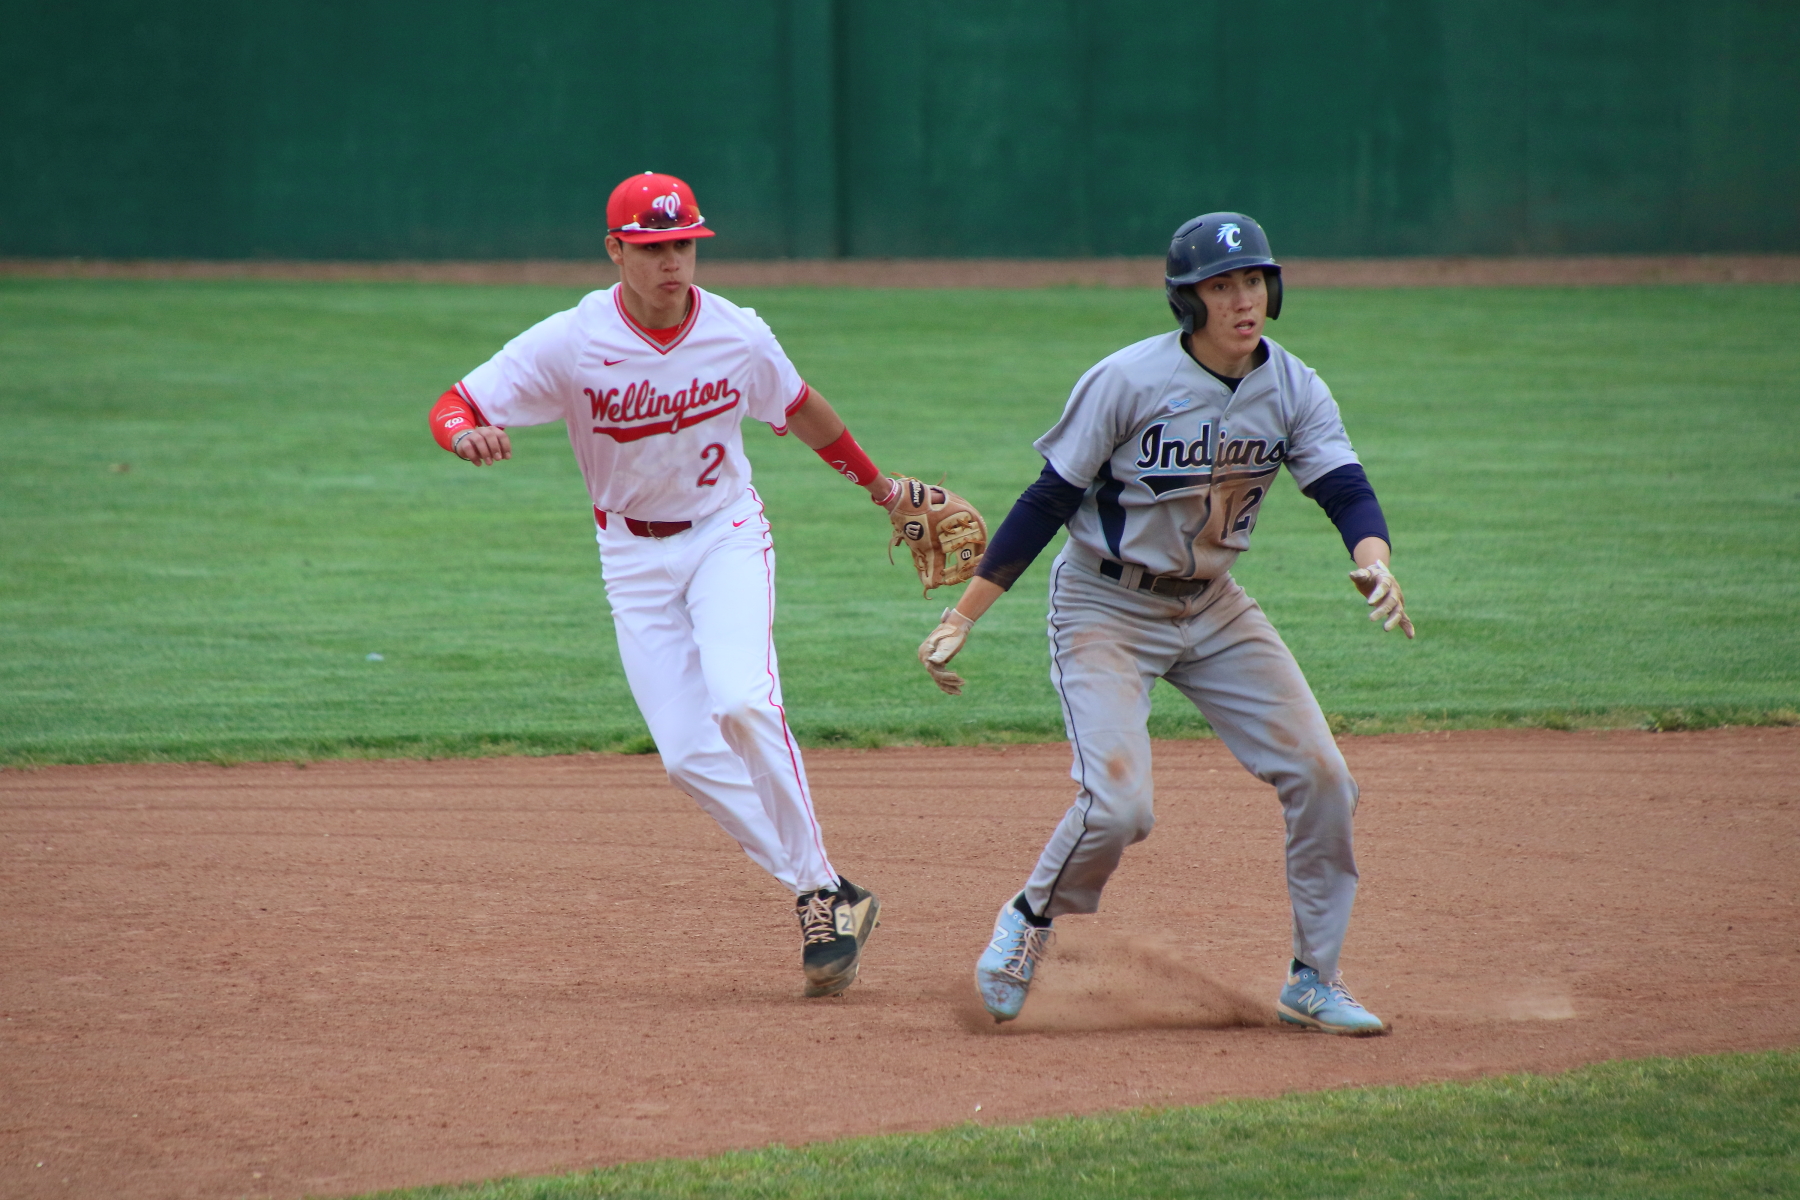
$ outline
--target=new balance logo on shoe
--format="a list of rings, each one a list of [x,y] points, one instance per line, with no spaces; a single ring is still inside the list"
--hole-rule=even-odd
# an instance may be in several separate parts
[[[1300,1008],[1309,1015],[1316,1014],[1329,1001],[1329,994],[1315,988],[1309,989],[1299,996],[1293,1006]]]
[[[1352,997],[1339,976],[1326,983],[1312,967],[1303,967],[1290,974],[1278,1000],[1278,1014],[1282,1022],[1335,1034],[1354,1036],[1372,1036],[1388,1032],[1385,1024]]]

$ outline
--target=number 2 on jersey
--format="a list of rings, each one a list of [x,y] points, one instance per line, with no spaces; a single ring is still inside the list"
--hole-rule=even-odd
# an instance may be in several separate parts
[[[1235,520],[1228,520],[1229,532],[1236,533],[1248,529],[1253,521],[1254,510],[1263,497],[1265,488],[1252,486],[1243,496],[1235,513]]]
[[[725,446],[718,443],[710,443],[701,450],[701,458],[706,464],[696,481],[696,487],[708,487],[716,485],[726,454]]]

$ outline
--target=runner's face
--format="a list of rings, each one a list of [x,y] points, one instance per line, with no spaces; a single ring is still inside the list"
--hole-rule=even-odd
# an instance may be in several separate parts
[[[651,309],[664,309],[684,301],[695,274],[696,244],[694,239],[686,238],[647,244],[628,243],[609,235],[606,245],[610,258],[620,267],[622,283]]]
[[[1195,285],[1196,297],[1206,306],[1207,316],[1204,326],[1193,335],[1207,342],[1225,357],[1235,360],[1253,352],[1259,344],[1265,322],[1268,298],[1263,270],[1259,268],[1244,268],[1206,279]]]

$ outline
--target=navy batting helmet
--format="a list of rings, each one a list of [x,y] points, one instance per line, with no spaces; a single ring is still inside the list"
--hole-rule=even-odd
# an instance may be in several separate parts
[[[1282,298],[1280,266],[1273,258],[1266,235],[1256,221],[1238,212],[1216,212],[1193,218],[1182,225],[1173,236],[1167,256],[1165,281],[1168,303],[1185,334],[1204,324],[1207,312],[1188,288],[1203,280],[1235,270],[1253,267],[1263,267],[1268,297],[1266,317],[1273,320],[1279,316]]]

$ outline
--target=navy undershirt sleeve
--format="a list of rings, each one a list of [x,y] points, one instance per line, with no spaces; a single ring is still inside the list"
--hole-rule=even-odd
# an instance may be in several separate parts
[[[976,570],[977,575],[1008,590],[1078,510],[1087,490],[1068,483],[1047,462],[1039,478],[1022,493],[990,542]]]
[[[1356,545],[1366,537],[1377,537],[1392,545],[1382,508],[1360,464],[1351,463],[1326,473],[1303,490],[1303,494],[1316,501],[1339,531],[1347,550],[1353,553]]]

